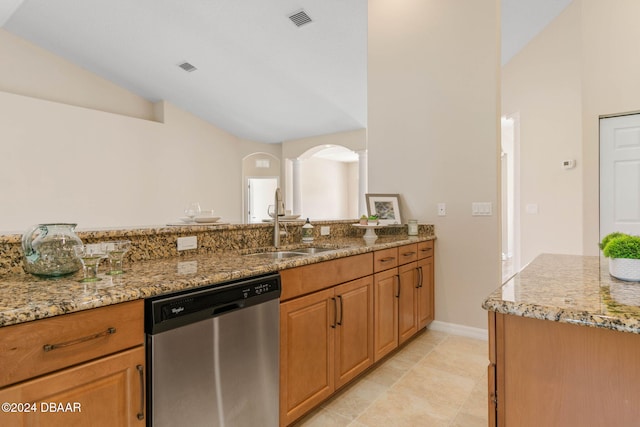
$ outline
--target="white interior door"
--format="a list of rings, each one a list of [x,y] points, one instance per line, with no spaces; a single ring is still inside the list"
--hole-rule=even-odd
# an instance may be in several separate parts
[[[622,116],[600,119],[600,238],[612,232],[617,231],[631,234],[640,235],[640,114]]]
[[[278,188],[278,177],[257,177],[255,178],[248,178],[247,189],[248,187],[248,210],[246,214],[248,223],[255,223],[262,222],[263,219],[270,219],[267,213],[268,205],[274,204],[275,192],[276,188]]]

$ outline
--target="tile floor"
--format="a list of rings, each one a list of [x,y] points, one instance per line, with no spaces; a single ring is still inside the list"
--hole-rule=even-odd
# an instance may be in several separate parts
[[[399,351],[326,402],[322,406],[299,421],[294,427],[395,427],[487,427],[487,385],[488,343],[484,341],[428,330],[419,335]]]

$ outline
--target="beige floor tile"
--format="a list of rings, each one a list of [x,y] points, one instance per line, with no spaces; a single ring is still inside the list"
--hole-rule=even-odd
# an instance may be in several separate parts
[[[486,427],[488,422],[487,421],[487,417],[479,417],[461,412],[458,415],[450,426],[451,427]]]
[[[343,391],[323,405],[324,408],[332,412],[353,420],[360,414],[375,400],[386,391],[388,387],[369,380],[365,378],[359,381],[354,385]]]
[[[412,363],[399,359],[391,358],[386,360],[369,373],[366,375],[367,380],[372,381],[384,386],[389,387],[399,380],[413,365]]]
[[[489,361],[487,357],[482,354],[452,346],[445,346],[446,342],[437,347],[420,361],[417,365],[423,365],[433,367],[459,375],[467,376],[476,380],[480,379],[485,375]]]
[[[293,426],[296,427],[344,427],[349,426],[352,420],[350,419],[334,413],[324,408],[321,408],[304,417]]]
[[[487,342],[447,334],[435,331],[427,331],[420,334],[403,348],[324,404],[320,408],[297,423],[295,427],[415,427],[471,427],[487,425]]]
[[[449,420],[432,413],[432,406],[425,404],[424,400],[418,396],[395,390],[391,390],[380,397],[356,420],[367,427],[443,427],[448,426]]]
[[[473,390],[475,383],[472,379],[436,369],[421,366],[413,369],[393,386],[392,390],[404,393],[406,395],[419,397],[424,405],[432,415],[444,419],[453,419],[460,408],[467,400]]]

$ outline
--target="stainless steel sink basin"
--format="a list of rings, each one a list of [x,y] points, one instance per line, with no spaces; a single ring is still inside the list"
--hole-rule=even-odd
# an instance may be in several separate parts
[[[292,249],[291,252],[293,252],[305,254],[315,254],[334,250],[336,250],[332,248],[312,247],[307,247],[303,248],[297,249]]]
[[[284,259],[301,256],[305,255],[304,253],[289,251],[279,251],[275,252],[264,252],[245,255],[245,256],[254,257],[265,259],[270,259],[275,260],[280,259]]]

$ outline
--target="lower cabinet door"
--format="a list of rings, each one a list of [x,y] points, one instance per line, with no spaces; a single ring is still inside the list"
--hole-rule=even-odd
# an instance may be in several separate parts
[[[0,424],[4,427],[15,426],[48,427],[84,427],[145,426],[146,422],[145,406],[144,379],[145,348],[141,346],[136,348],[118,353],[31,380],[26,381],[0,390],[0,402],[7,402],[0,414]]]
[[[398,335],[399,344],[403,343],[413,336],[418,330],[417,324],[418,320],[417,309],[417,293],[419,288],[417,262],[412,262],[398,267],[399,275],[398,318],[398,326],[399,330]]]
[[[332,394],[335,388],[333,371],[334,355],[334,335],[338,320],[333,288],[281,303],[280,308],[280,422],[282,426],[290,424]]]
[[[338,312],[338,317],[335,338],[335,387],[338,388],[350,381],[360,373],[373,364],[373,277],[369,276],[335,287],[335,295]]]
[[[434,307],[434,257],[429,257],[418,261],[418,271],[420,284],[418,289],[417,298],[418,329],[422,329],[432,322],[435,318]]]
[[[398,269],[394,268],[374,274],[374,360],[377,361],[393,350],[398,347]]]

